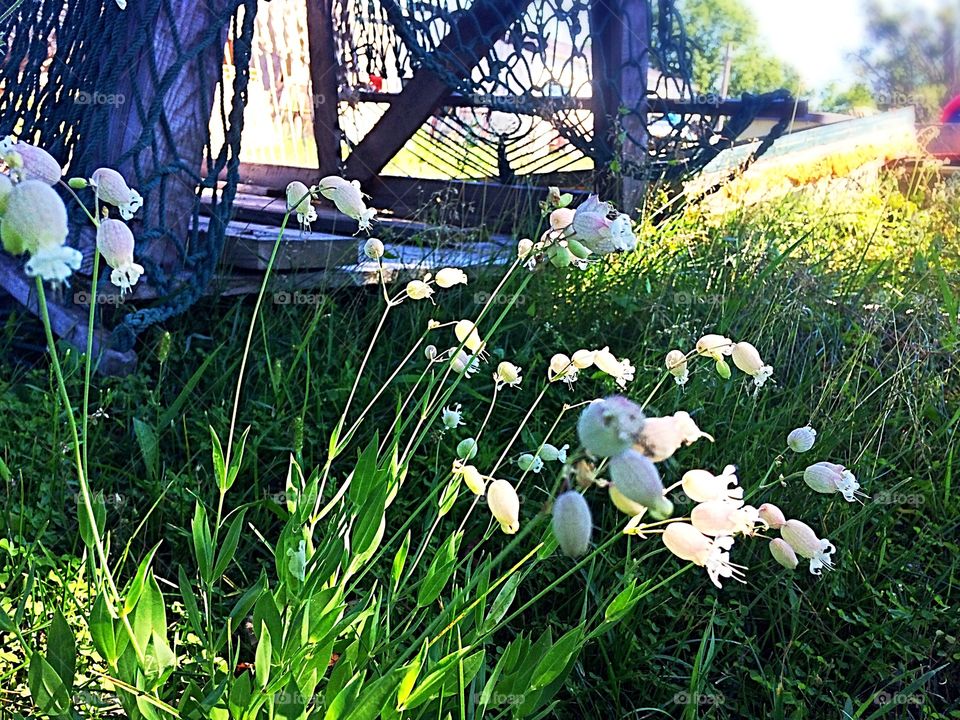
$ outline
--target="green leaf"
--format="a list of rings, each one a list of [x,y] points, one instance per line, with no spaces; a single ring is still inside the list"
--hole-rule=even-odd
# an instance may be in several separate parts
[[[96,537],[102,535],[106,520],[106,508],[102,492],[99,492],[91,497],[91,503],[93,510],[94,520],[96,524],[96,531],[91,525],[88,513],[82,498],[78,498],[77,506],[78,512],[78,521],[81,538],[88,548],[94,548]]]
[[[155,479],[159,477],[160,457],[158,436],[154,427],[140,418],[134,418],[133,423],[134,433],[150,479]]]
[[[425,577],[419,588],[417,603],[421,607],[432,604],[439,596],[450,578],[456,566],[457,552],[462,535],[460,531],[451,534],[438,550],[433,559]]]
[[[47,655],[49,662],[62,681],[65,687],[69,690],[73,687],[76,663],[76,646],[74,636],[61,611],[57,609],[48,632],[47,641]]]
[[[382,711],[394,694],[400,679],[401,667],[384,676],[363,685],[361,692],[356,701],[345,716],[345,720],[375,720],[381,717]]]
[[[213,560],[212,540],[205,510],[198,501],[195,507],[195,512],[191,524],[192,535],[194,551],[201,580],[206,584],[211,584],[213,579],[211,575]]]
[[[115,623],[107,604],[105,595],[102,590],[94,602],[88,620],[88,625],[94,645],[100,654],[109,664],[113,665],[119,657],[119,653],[117,649]]]
[[[242,509],[239,513],[232,521],[216,560],[213,572],[213,577],[217,578],[223,575],[235,555],[243,525],[246,509]]]
[[[265,688],[269,680],[272,657],[272,640],[270,632],[266,624],[261,622],[258,638],[258,642],[255,654],[255,662],[254,667],[257,684],[260,688]]]
[[[481,630],[481,634],[487,634],[493,631],[509,610],[513,602],[522,577],[519,573],[515,573],[508,578],[498,593],[483,623]]]
[[[408,531],[400,547],[395,555],[393,560],[391,577],[393,585],[394,592],[396,592],[406,561],[409,550],[411,539],[411,533]]]
[[[577,627],[564,634],[547,652],[538,663],[531,685],[531,689],[539,689],[545,687],[557,677],[564,669],[572,656],[581,648],[584,643],[582,629]]]
[[[402,708],[409,697],[421,670],[426,657],[429,644],[425,641],[415,659],[407,666],[399,687],[397,697],[397,705]]]
[[[187,614],[187,618],[194,633],[199,637],[203,637],[203,622],[196,599],[194,591],[182,564],[178,568],[178,584],[182,601]]]
[[[69,712],[71,705],[71,697],[69,691],[56,671],[46,659],[38,651],[31,656],[28,674],[28,683],[33,701],[41,712],[52,716],[57,715],[63,715]]]
[[[124,605],[123,614],[126,615],[130,613],[137,604],[145,586],[148,572],[153,559],[160,545],[160,542],[153,547],[141,561],[136,574],[127,590]]]
[[[442,518],[451,511],[458,497],[462,480],[462,476],[457,474],[449,482],[441,494],[439,501],[439,513],[438,518]]]
[[[606,609],[604,615],[605,621],[612,622],[620,619],[628,613],[634,606],[640,598],[639,594],[635,594],[636,586],[636,581],[630,581],[632,582],[613,599]]]
[[[211,439],[211,446],[214,475],[217,486],[221,491],[225,489],[227,475],[222,445],[213,427],[209,427]]]
[[[250,429],[249,425],[243,432],[237,445],[237,448],[230,460],[230,466],[227,471],[224,483],[220,488],[224,493],[231,488],[239,474],[244,456],[246,443]]]

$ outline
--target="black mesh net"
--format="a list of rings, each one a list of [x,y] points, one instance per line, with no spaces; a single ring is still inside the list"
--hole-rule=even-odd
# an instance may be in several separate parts
[[[123,11],[115,3],[85,0],[32,0],[10,8],[0,28],[4,41],[0,65],[0,135],[14,134],[51,152],[65,167],[66,176],[88,177],[99,166],[115,167],[144,196],[144,208],[130,224],[138,240],[138,256],[156,300],[151,306],[129,312],[113,334],[114,347],[128,349],[141,329],[188,309],[208,286],[219,258],[238,177],[240,141],[256,0],[135,0]],[[76,207],[70,235],[86,256],[92,255],[93,234]],[[237,71],[226,84],[220,71],[228,38]],[[213,146],[208,129],[212,113],[220,116],[224,140]],[[200,218],[202,202],[209,216]]]

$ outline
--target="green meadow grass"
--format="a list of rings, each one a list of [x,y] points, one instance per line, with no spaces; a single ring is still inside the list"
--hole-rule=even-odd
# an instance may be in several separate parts
[[[674,558],[657,539],[617,536],[625,521],[596,489],[589,491],[598,551],[572,573],[573,562],[556,554],[524,575],[506,622],[488,642],[488,662],[470,686],[438,708],[435,717],[474,718],[483,682],[503,648],[521,633],[534,640],[549,632],[554,638],[597,617],[625,581],[670,581],[645,594],[625,620],[593,639],[570,665],[562,687],[537,718],[960,718],[958,427],[960,423],[960,254],[957,193],[941,185],[901,190],[890,179],[862,193],[824,202],[800,195],[712,220],[690,209],[657,226],[643,224],[639,251],[579,272],[545,268],[522,291],[491,342],[495,354],[523,366],[523,388],[503,390],[475,464],[489,467],[524,419],[552,354],[604,346],[635,363],[637,376],[625,393],[662,415],[685,409],[717,440],[684,448],[662,466],[665,484],[673,484],[687,468],[735,465],[746,491],[824,459],[851,467],[870,498],[859,504],[813,493],[795,478],[760,493],[751,502],[772,501],[837,545],[836,569],[820,578],[776,565],[762,540],[737,542],[732,560],[749,567],[746,585],[728,582],[718,591],[701,571]],[[178,570],[191,555],[190,525],[197,499],[213,508],[217,499],[208,426],[225,434],[252,302],[205,300],[165,332],[157,327],[143,340],[139,372],[127,378],[96,380],[91,403],[90,484],[105,493],[112,559],[125,579],[158,542],[154,569],[184,655],[197,648],[175,594]],[[238,428],[251,427],[240,475],[228,499],[232,508],[250,503],[234,564],[227,570],[215,601],[225,606],[274,563],[268,544],[282,525],[282,494],[291,453],[305,469],[324,464],[329,439],[382,309],[377,288],[317,294],[313,305],[267,305],[256,329],[239,411]],[[12,312],[0,330],[0,591],[0,608],[26,625],[43,629],[53,608],[61,608],[78,635],[80,687],[96,665],[81,618],[89,600],[77,514],[77,489],[64,421],[37,320]],[[475,430],[490,401],[492,364],[456,389],[468,425],[455,431],[432,433],[387,516],[387,553],[369,572],[386,583],[405,523],[416,543],[426,537],[437,513],[422,511],[421,500],[446,480],[456,444]],[[375,395],[432,317],[443,322],[476,316],[496,276],[471,277],[469,286],[438,292],[436,305],[408,302],[392,312],[358,388],[358,408]],[[663,378],[663,356],[672,348],[687,350],[707,331],[751,341],[774,368],[774,379],[755,395],[741,373],[723,381],[706,362],[692,362],[692,378],[682,390]],[[571,390],[552,385],[514,450],[535,449],[565,404],[614,393],[613,383],[587,373]],[[26,666],[13,634],[0,632],[0,705],[30,718]],[[382,436],[425,365],[419,352],[372,411],[363,428]],[[524,484],[523,522],[539,517],[558,483],[554,465]],[[783,451],[787,432],[810,422],[818,431],[816,447],[804,456]],[[426,560],[460,523],[469,500],[461,498],[423,550]],[[81,397],[84,370],[78,353],[62,348],[70,397]],[[575,414],[566,414],[550,441],[576,447]],[[462,553],[480,541],[488,522],[475,516],[466,525]],[[513,717],[515,697],[498,697],[482,716]],[[446,327],[427,337],[441,349],[456,343]],[[466,586],[481,565],[479,557],[456,580]],[[507,548],[509,538],[497,535],[483,553]],[[535,545],[531,538],[509,555],[518,561]],[[394,621],[401,627],[406,608],[399,598]],[[336,479],[350,470],[342,461],[332,469]],[[692,506],[677,497],[677,516]]]

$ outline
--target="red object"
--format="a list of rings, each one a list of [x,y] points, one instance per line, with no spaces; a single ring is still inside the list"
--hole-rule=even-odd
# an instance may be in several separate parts
[[[383,78],[379,76],[375,75],[369,75],[369,82],[376,92],[381,92],[383,87]]]
[[[943,109],[940,119],[940,122],[945,124],[960,123],[960,94],[951,99]]]

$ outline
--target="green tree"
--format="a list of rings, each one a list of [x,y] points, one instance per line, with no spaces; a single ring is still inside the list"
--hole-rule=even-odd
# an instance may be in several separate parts
[[[881,109],[914,105],[919,120],[934,121],[945,101],[959,89],[957,85],[956,16],[954,9],[944,1],[935,13],[916,6],[897,6],[891,9],[878,0],[867,0],[864,6],[868,44],[855,55],[858,76],[873,90],[876,106]]]
[[[685,26],[687,36],[693,48],[693,80],[696,91],[704,93],[721,91],[728,46],[731,54],[731,69],[727,95],[735,96],[745,92],[764,92],[785,88],[796,94],[799,89],[799,76],[796,70],[775,56],[760,38],[756,19],[742,0],[679,0],[677,7]]]
[[[836,83],[831,83],[821,91],[818,105],[821,110],[828,112],[836,112],[847,113],[859,108],[877,109],[876,95],[868,85],[860,80],[848,86],[843,88]]]

